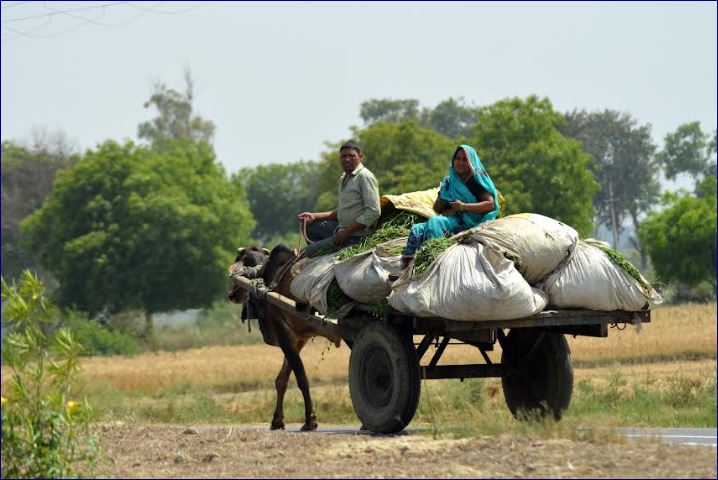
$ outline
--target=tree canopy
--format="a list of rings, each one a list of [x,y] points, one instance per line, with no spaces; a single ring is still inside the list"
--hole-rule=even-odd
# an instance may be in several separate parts
[[[370,126],[377,122],[400,123],[410,120],[414,120],[421,126],[435,131],[450,138],[457,139],[469,137],[476,122],[476,108],[466,105],[463,98],[456,99],[452,97],[442,101],[433,108],[427,107],[420,108],[418,99],[372,99],[362,102],[360,109],[360,116],[364,122],[365,126]]]
[[[658,160],[664,165],[666,178],[672,179],[681,173],[686,173],[696,178],[706,174],[711,164],[711,158],[715,153],[715,133],[712,137],[708,134],[703,132],[698,121],[679,125],[675,132],[669,133],[665,137],[663,150],[658,155]],[[715,162],[710,170],[715,170]]]
[[[25,147],[10,141],[3,142],[1,155],[2,177],[2,276],[7,279],[17,277],[25,268],[40,269],[34,253],[21,247],[21,236],[20,223],[29,214],[39,208],[52,189],[55,176],[57,172],[72,165],[76,158],[70,145],[62,133],[50,136],[40,135],[35,137],[30,147]]]
[[[213,149],[207,143],[184,140],[166,140],[161,151],[128,143],[123,144],[107,141],[84,155],[73,168],[59,173],[54,189],[41,208],[29,216],[22,225],[29,246],[40,255],[41,262],[59,279],[58,299],[64,306],[73,306],[92,313],[107,309],[111,313],[139,307],[149,313],[207,306],[225,288],[226,266],[233,259],[233,249],[247,241],[254,222],[242,192],[228,180],[224,171],[215,161]]]
[[[640,242],[646,246],[658,279],[665,282],[676,282],[691,286],[695,286],[704,281],[708,282],[716,289],[716,176],[708,176],[701,182],[698,189],[700,196],[689,194],[668,194],[665,199],[667,206],[663,211],[653,213],[643,222],[639,231]]]
[[[141,123],[138,128],[138,137],[154,144],[169,139],[183,139],[211,143],[214,135],[215,127],[213,122],[194,114],[194,83],[190,70],[186,68],[184,72],[185,84],[185,91],[181,93],[168,87],[164,83],[156,82],[151,96],[144,105],[146,109],[152,106],[156,107],[158,114],[154,119]]]
[[[436,105],[433,109],[429,108],[422,109],[421,120],[421,125],[434,130],[450,138],[455,139],[467,138],[472,134],[476,121],[477,109],[466,105],[462,98],[457,99],[449,98]]]
[[[419,114],[419,102],[415,99],[391,99],[385,98],[383,99],[372,99],[362,102],[360,106],[360,116],[366,125],[370,125],[376,122],[382,121],[387,122],[401,122],[407,119],[417,119]]]
[[[254,238],[265,242],[271,239],[297,231],[297,224],[296,213],[312,210],[319,194],[318,186],[319,166],[316,162],[299,162],[288,164],[272,164],[243,169],[237,174],[233,175],[232,180],[239,188],[245,191],[253,215],[257,222],[252,234]]]
[[[597,223],[612,227],[614,216],[616,225],[616,239],[623,229],[622,226],[626,217],[630,218],[637,233],[640,227],[640,218],[657,204],[660,197],[660,187],[659,180],[660,164],[653,155],[657,147],[652,142],[650,125],[638,125],[637,121],[628,114],[612,110],[604,110],[595,112],[575,111],[566,114],[566,122],[560,129],[565,135],[580,140],[584,149],[592,158],[591,168],[600,186],[594,200]],[[636,238],[630,238],[640,254],[642,267],[646,265],[645,253]]]
[[[562,115],[554,111],[549,100],[531,96],[523,100],[518,98],[502,100],[478,110],[475,132],[471,142],[479,154],[486,169],[492,177],[497,188],[507,200],[507,213],[534,212],[554,218],[570,225],[584,235],[591,231],[593,214],[593,196],[598,187],[590,170],[591,157],[584,152],[578,141],[564,137],[557,129],[564,123]]]

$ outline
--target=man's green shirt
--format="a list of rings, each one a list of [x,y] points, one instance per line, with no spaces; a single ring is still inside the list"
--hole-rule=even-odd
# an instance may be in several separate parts
[[[340,228],[345,228],[356,222],[366,226],[364,233],[368,233],[381,214],[377,179],[373,173],[361,164],[349,174],[343,173],[340,179],[338,193],[337,219]]]

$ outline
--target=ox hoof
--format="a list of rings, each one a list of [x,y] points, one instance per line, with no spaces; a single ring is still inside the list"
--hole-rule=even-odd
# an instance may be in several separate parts
[[[316,421],[309,423],[302,424],[301,431],[314,431],[318,428],[318,424]]]
[[[284,430],[285,428],[283,421],[277,421],[273,420],[270,427],[271,430]]]
[[[316,417],[313,413],[302,426],[300,431],[313,431],[317,429],[318,428],[318,424],[316,418]]]

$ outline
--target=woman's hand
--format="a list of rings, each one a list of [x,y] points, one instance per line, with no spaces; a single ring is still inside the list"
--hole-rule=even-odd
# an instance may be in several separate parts
[[[455,212],[460,212],[465,210],[466,204],[457,199],[451,202],[451,207],[454,211]]]

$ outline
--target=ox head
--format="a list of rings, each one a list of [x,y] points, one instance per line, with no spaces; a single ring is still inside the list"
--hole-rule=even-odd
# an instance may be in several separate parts
[[[270,253],[268,249],[253,246],[251,247],[242,247],[237,249],[237,254],[233,264],[232,263],[228,269],[230,276],[244,267],[253,267],[264,264]],[[245,291],[235,286],[228,294],[229,300],[235,303],[243,303],[245,299]]]

